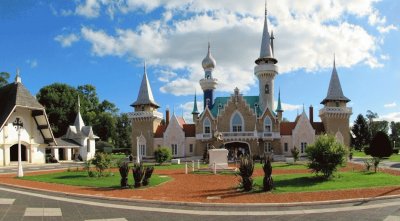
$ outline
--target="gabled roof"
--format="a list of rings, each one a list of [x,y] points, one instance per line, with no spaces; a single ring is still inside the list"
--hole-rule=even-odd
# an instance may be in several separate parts
[[[219,112],[220,111],[226,106],[228,102],[231,97],[216,97],[214,101],[214,104],[211,110],[209,111],[212,113],[213,117],[217,117],[218,114],[218,109],[220,109]],[[262,110],[260,109],[259,100],[259,96],[243,96],[243,98],[245,101],[250,107],[252,111],[256,110],[257,116],[261,116],[262,114]],[[257,104],[257,106],[254,105]]]
[[[135,107],[141,105],[148,105],[155,106],[157,109],[159,106],[154,99],[150,85],[148,79],[146,69],[146,63],[144,66],[144,72],[141,84],[138,95],[137,99],[131,106]]]
[[[62,138],[55,138],[57,142],[57,146],[53,146],[56,147],[66,147],[73,148],[80,147],[81,145],[73,140],[72,139]]]
[[[292,135],[292,132],[295,128],[297,124],[298,120],[298,119],[294,122],[281,122],[280,127],[280,132],[281,136],[286,135]],[[314,130],[316,135],[324,134],[325,133],[325,129],[323,123],[321,122],[313,122],[311,124]]]
[[[36,100],[24,86],[20,81],[20,77],[17,77],[18,81],[4,86],[0,88],[0,100],[2,103],[0,106],[0,121],[1,125],[0,130],[2,130],[6,123],[9,118],[16,107],[21,107],[26,108],[32,110],[32,116],[34,119],[45,142],[49,144],[55,144],[56,142],[53,135],[44,107]]]
[[[154,138],[163,138],[163,133],[164,133],[166,129],[166,125],[161,125],[162,124],[158,125],[158,126],[154,135]]]
[[[347,103],[351,100],[344,96],[340,82],[338,74],[336,68],[335,61],[334,59],[334,63],[331,77],[327,94],[326,98],[320,103],[323,104],[324,104],[328,102],[329,101],[343,101]]]

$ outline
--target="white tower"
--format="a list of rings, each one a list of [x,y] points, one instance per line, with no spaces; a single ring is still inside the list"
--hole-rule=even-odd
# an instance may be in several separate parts
[[[274,37],[270,35],[268,30],[267,13],[267,9],[265,5],[265,16],[261,47],[260,52],[260,57],[254,62],[257,64],[254,69],[254,72],[257,77],[259,81],[259,102],[263,111],[268,107],[272,112],[274,109],[274,79],[278,72],[278,67],[276,64],[278,61],[274,58],[273,51],[273,41]]]
[[[206,57],[203,59],[202,64],[205,74],[204,78],[200,80],[200,84],[204,94],[204,108],[205,110],[206,106],[210,109],[212,108],[214,99],[213,94],[213,93],[216,88],[217,84],[218,84],[217,79],[213,78],[212,73],[214,69],[216,66],[216,62],[212,55],[211,54],[210,47],[210,43],[208,43],[208,51]]]

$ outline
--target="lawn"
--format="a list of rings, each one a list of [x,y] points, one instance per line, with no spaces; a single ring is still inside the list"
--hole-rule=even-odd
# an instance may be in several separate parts
[[[396,176],[380,172],[376,173],[368,172],[340,172],[335,174],[335,177],[330,180],[325,181],[320,178],[315,176],[315,174],[299,174],[279,175],[273,176],[274,184],[275,188],[273,192],[281,193],[288,192],[322,191],[325,190],[338,190],[360,188],[364,188],[386,186],[400,186],[400,176]],[[254,181],[256,185],[262,187],[263,177],[256,177]]]
[[[400,154],[392,154],[389,158],[385,159],[382,160],[387,160],[393,162],[400,162]],[[361,152],[359,151],[353,151],[353,157],[358,157],[369,158],[372,156],[366,155],[362,150]]]
[[[66,172],[53,173],[40,175],[30,176],[25,176],[19,179],[31,180],[34,181],[53,183],[63,184],[77,186],[97,187],[108,188],[120,188],[120,174],[116,172],[113,176],[97,178],[95,177],[88,177],[87,172],[83,171],[64,171]],[[150,180],[150,186],[155,186],[168,181],[172,179],[170,177],[153,174]],[[133,176],[131,170],[129,175],[128,180],[129,185],[133,186],[134,181],[133,180]]]

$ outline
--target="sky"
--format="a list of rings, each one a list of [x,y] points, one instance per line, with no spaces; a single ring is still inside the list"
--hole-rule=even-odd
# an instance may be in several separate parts
[[[136,99],[143,74],[143,62],[147,62],[147,71],[155,100],[162,107],[158,110],[163,113],[167,107],[190,121],[195,90],[198,97],[198,107],[202,109],[202,91],[198,81],[205,76],[201,63],[207,52],[207,43],[211,43],[211,52],[217,63],[213,75],[219,82],[214,96],[229,96],[237,86],[244,95],[258,95],[258,81],[254,74],[255,60],[259,57],[264,17],[264,0],[77,0],[63,1],[41,0],[1,0],[0,8],[0,70],[11,73],[10,82],[14,79],[17,67],[19,68],[23,83],[33,95],[43,87],[58,82],[76,86],[86,84],[94,84],[101,100],[105,99],[116,104],[121,112],[133,112],[131,105]],[[332,70],[334,53],[336,58],[336,65],[344,94],[351,100],[347,105],[353,108],[352,123],[360,112],[365,115],[368,109],[379,114],[380,119],[400,122],[400,26],[400,1],[394,0],[269,0],[267,4],[269,29],[273,30],[275,38],[274,45],[275,56],[278,60],[279,74],[275,79],[275,101],[280,88],[285,118],[293,120],[302,109],[311,105],[317,110],[322,109],[321,101],[325,98]],[[314,111],[315,120],[319,111]]]

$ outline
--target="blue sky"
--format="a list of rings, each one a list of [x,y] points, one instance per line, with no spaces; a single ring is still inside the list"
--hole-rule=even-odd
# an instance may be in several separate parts
[[[116,1],[106,0],[40,1],[28,0],[24,1],[2,0],[0,4],[0,71],[9,71],[14,79],[16,67],[20,67],[23,84],[35,95],[41,87],[57,82],[66,83],[73,86],[92,84],[96,87],[100,98],[114,102],[121,112],[132,112],[130,105],[136,100],[143,71],[143,60],[147,61],[148,74],[156,101],[162,106],[159,111],[164,112],[167,106],[189,119],[195,90],[198,95],[198,101],[202,100],[201,88],[198,82],[204,75],[201,64],[207,50],[207,42],[211,41],[211,51],[218,64],[213,76],[219,80],[216,96],[228,96],[236,86],[246,95],[258,95],[258,82],[254,76],[254,60],[258,58],[263,24],[264,0],[221,0],[217,1],[209,0],[196,1],[190,0],[124,0]],[[352,101],[348,104],[353,108],[352,122],[359,113],[365,114],[368,109],[377,112],[382,119],[400,121],[400,98],[399,94],[400,72],[399,16],[400,2],[395,0],[378,1],[374,0],[323,1],[311,0],[300,1],[290,0],[268,1],[269,28],[274,30],[275,40],[275,53],[280,70],[275,82],[275,96],[280,88],[285,111],[283,116],[292,121],[303,106],[313,105],[317,110],[321,107],[320,103],[326,95],[331,73],[334,52],[339,75],[344,93]]]

